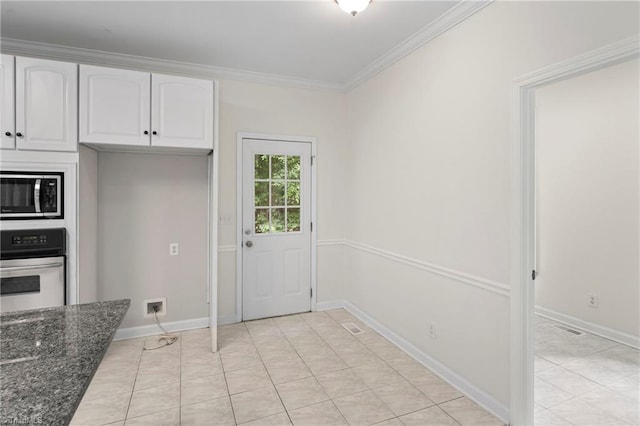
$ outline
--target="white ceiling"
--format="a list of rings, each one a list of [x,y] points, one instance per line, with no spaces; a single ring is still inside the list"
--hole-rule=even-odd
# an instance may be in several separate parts
[[[125,1],[74,1],[68,2],[50,1],[38,2],[1,0],[0,4],[1,20],[0,32],[2,37],[154,58],[290,77],[340,86],[356,78],[358,74],[456,5],[459,1],[430,1],[373,0],[368,9],[355,17],[346,14],[332,0],[262,1]]]

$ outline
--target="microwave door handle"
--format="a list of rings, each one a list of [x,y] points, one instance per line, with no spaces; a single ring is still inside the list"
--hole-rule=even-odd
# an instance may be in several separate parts
[[[36,179],[34,189],[34,196],[35,212],[37,213],[41,213],[40,194],[41,185],[42,179]]]

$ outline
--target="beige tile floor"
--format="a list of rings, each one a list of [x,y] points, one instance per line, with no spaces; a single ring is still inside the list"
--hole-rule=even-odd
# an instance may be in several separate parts
[[[291,425],[410,425],[502,425],[499,421],[375,332],[360,323],[344,309],[323,312],[309,313],[223,326],[219,328],[219,353],[211,353],[209,329],[182,332],[177,344],[154,351],[142,351],[145,338],[112,343],[72,421],[72,425]],[[352,321],[366,331],[358,336],[351,335],[339,324]]]
[[[536,426],[576,425],[582,426],[621,425],[640,425],[640,351],[588,333],[578,336],[553,326],[559,323],[537,316],[536,333],[535,383],[534,393]]]

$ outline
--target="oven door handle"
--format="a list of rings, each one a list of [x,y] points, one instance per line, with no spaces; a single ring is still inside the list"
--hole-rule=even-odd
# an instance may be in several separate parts
[[[52,263],[43,265],[25,266],[6,267],[0,268],[0,272],[4,272],[24,270],[34,270],[52,268],[57,267],[61,267],[65,264],[63,262],[59,262],[57,263]]]

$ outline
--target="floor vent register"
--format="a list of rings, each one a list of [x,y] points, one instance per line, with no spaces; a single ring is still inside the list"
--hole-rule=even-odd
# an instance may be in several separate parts
[[[348,331],[353,335],[358,335],[363,333],[364,331],[357,326],[356,324],[352,323],[342,323],[341,325]]]
[[[584,334],[584,333],[578,330],[573,329],[560,324],[556,324],[552,326],[554,327],[573,334],[579,336]]]

